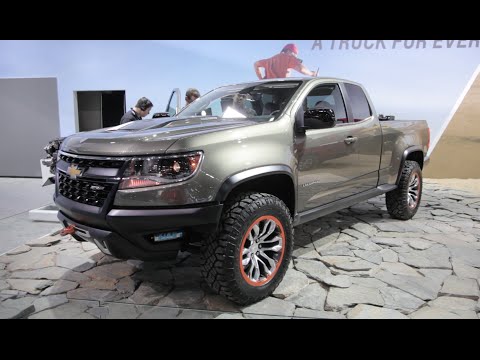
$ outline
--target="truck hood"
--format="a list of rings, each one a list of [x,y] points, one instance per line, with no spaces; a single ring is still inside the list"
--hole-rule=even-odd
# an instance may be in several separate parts
[[[203,117],[195,117],[193,118],[167,118],[136,121],[115,127],[80,133],[70,136],[63,141],[61,150],[75,154],[109,156],[121,156],[144,155],[162,154],[177,141],[181,139],[208,133],[224,131],[247,126],[255,125],[258,123],[244,119],[237,120],[233,119],[221,119],[214,117],[207,118]]]

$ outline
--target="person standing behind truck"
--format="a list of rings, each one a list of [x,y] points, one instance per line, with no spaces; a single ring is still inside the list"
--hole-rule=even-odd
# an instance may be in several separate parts
[[[124,115],[121,119],[120,124],[124,124],[129,122],[134,121],[142,120],[143,117],[147,116],[150,112],[154,105],[153,104],[150,100],[145,97],[143,97],[137,101],[137,103],[134,108],[132,108],[126,113]]]
[[[201,96],[199,91],[197,89],[193,88],[189,88],[186,93],[185,99],[186,103],[186,107],[187,106],[193,102]]]
[[[186,104],[185,105],[180,111],[182,111],[186,108],[192,103],[196,100],[201,97],[200,92],[195,88],[190,88],[186,91],[185,100]]]
[[[317,76],[318,72],[310,71],[307,67],[303,65],[303,61],[297,57],[299,52],[298,47],[294,44],[287,44],[280,53],[270,58],[261,60],[255,62],[254,67],[257,76],[260,80],[264,79],[287,78],[290,74],[290,69],[293,69],[305,75],[315,77]],[[265,74],[263,77],[260,68],[264,68]]]

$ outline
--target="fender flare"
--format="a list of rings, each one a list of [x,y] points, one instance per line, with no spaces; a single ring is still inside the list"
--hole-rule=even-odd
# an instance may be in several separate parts
[[[224,202],[233,189],[239,185],[248,181],[260,178],[264,176],[268,176],[272,175],[281,174],[288,175],[291,179],[294,185],[295,184],[293,172],[289,166],[283,165],[268,165],[270,166],[265,166],[242,171],[231,176],[226,179],[221,186],[217,194],[215,201],[220,202]]]
[[[396,183],[396,185],[398,185],[400,180],[403,168],[407,158],[410,154],[416,152],[420,152],[423,154],[424,158],[424,163],[425,161],[425,157],[426,157],[422,147],[420,146],[414,146],[407,148],[403,153],[400,165],[398,172]]]

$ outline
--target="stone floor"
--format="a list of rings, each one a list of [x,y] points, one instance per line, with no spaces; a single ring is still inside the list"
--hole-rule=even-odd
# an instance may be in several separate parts
[[[379,197],[296,228],[294,258],[284,280],[272,296],[256,304],[246,307],[240,307],[209,291],[200,276],[198,255],[182,254],[175,262],[154,264],[135,261],[120,261],[103,255],[91,244],[78,242],[55,234],[32,241],[0,257],[0,318],[224,318],[317,318],[321,319],[390,318],[400,319],[415,318],[459,318],[478,319],[480,315],[479,289],[480,277],[480,196],[458,190],[450,190],[432,183],[426,183],[422,207],[413,220],[406,222],[394,220],[389,217],[384,206],[384,197]]]

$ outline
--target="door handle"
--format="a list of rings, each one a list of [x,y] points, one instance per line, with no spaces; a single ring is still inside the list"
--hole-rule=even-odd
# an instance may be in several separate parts
[[[348,137],[344,140],[347,145],[350,145],[356,142],[359,139],[356,137]]]

